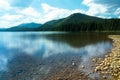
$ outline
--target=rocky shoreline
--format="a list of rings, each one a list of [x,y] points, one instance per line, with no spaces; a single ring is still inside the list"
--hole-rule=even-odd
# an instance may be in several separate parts
[[[95,59],[97,60],[93,59],[93,61],[94,61],[96,65],[95,70],[95,72],[101,75],[102,76],[102,80],[120,80],[120,35],[109,35],[109,38],[113,40],[113,47],[111,51],[106,55],[105,56],[103,59]]]

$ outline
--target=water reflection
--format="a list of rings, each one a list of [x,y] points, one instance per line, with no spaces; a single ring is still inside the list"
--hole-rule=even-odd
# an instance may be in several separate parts
[[[72,61],[74,60],[78,66],[82,64],[88,64],[90,58],[97,57],[106,54],[112,47],[111,41],[106,37],[107,35],[87,34],[80,34],[52,33],[43,33],[35,32],[29,33],[31,32],[20,33],[16,32],[12,33],[8,32],[2,33],[0,33],[0,38],[1,36],[0,43],[0,71],[8,71],[4,74],[8,75],[6,80],[14,80],[18,79],[23,80],[21,79],[28,80],[32,80],[35,78],[36,80],[45,75],[49,76],[48,72],[49,73],[55,73],[54,71],[58,72],[59,70],[70,66]],[[3,77],[0,77],[1,78],[3,79]],[[30,78],[31,75],[32,78]],[[30,79],[28,79],[29,76]],[[31,74],[26,74],[29,73]],[[18,76],[19,74],[19,78]]]

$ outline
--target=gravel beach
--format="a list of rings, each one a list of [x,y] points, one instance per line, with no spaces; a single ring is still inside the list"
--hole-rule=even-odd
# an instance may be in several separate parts
[[[109,38],[113,40],[113,47],[111,51],[106,55],[105,56],[103,59],[97,59],[95,63],[96,63],[95,72],[100,73],[98,74],[102,75],[102,80],[120,80],[120,35],[109,35]]]

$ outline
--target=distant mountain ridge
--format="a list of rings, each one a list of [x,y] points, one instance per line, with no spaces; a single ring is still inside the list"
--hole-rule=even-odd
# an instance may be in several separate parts
[[[12,27],[7,29],[7,31],[62,31],[75,32],[79,32],[86,31],[84,32],[88,31],[86,32],[91,31],[98,31],[96,32],[103,31],[120,31],[120,19],[116,19],[118,18],[114,19],[115,18],[110,19],[105,19],[97,17],[91,16],[84,14],[79,13],[76,13],[72,14],[69,16],[68,17],[56,20],[52,20],[47,22],[43,24],[33,23],[27,23],[21,24],[17,26]]]
[[[12,27],[6,30],[17,31],[31,31],[41,26],[42,24],[31,22],[33,23],[25,23]]]
[[[24,23],[17,26],[22,27],[30,27],[28,28],[33,27],[38,27],[42,24],[35,23],[34,22],[30,23]]]

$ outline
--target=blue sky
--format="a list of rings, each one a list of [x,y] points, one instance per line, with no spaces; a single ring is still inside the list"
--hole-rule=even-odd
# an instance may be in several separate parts
[[[57,19],[69,16],[70,14],[77,13],[81,13],[89,15],[94,16],[105,18],[120,18],[120,7],[119,0],[0,0],[0,28],[6,28],[17,25],[23,23],[35,22],[38,23],[45,23],[45,22],[50,20]]]

